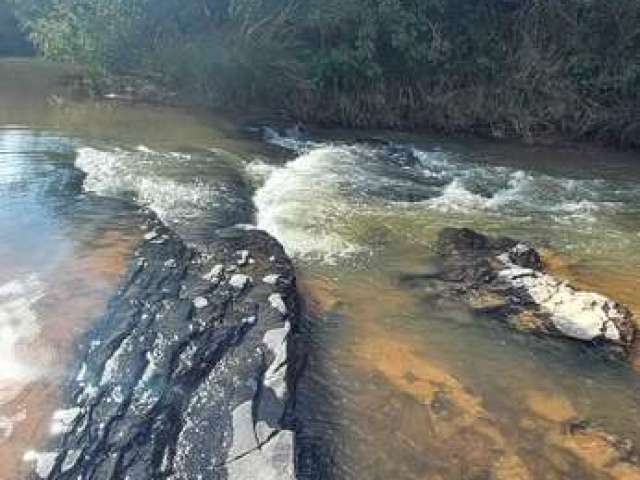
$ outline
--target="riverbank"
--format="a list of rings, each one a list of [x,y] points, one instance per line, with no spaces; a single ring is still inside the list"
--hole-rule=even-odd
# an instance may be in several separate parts
[[[501,135],[486,128],[450,130],[413,125],[398,125],[390,129],[369,127],[346,128],[338,122],[317,122],[311,117],[304,122],[292,110],[255,106],[238,109],[231,108],[209,107],[202,104],[202,99],[175,91],[143,77],[119,76],[95,77],[89,74],[86,68],[77,65],[59,64],[42,59],[28,57],[0,58],[0,85],[5,89],[14,89],[16,94],[2,98],[7,111],[17,108],[6,103],[18,98],[23,99],[18,90],[27,90],[31,92],[48,92],[43,99],[37,93],[30,101],[32,111],[36,103],[45,105],[47,109],[46,116],[52,115],[49,106],[57,107],[63,115],[66,103],[88,99],[104,105],[107,115],[119,106],[128,107],[135,111],[136,105],[147,105],[151,107],[178,109],[205,118],[225,119],[219,125],[228,130],[245,130],[265,126],[283,131],[297,129],[297,135],[340,141],[356,137],[365,142],[390,142],[405,143],[428,137],[447,142],[478,142],[479,148],[494,144],[509,146],[545,147],[565,150],[571,156],[587,155],[592,156],[614,151],[627,150],[632,154],[636,152],[636,147],[632,144],[624,146],[603,141],[578,139],[548,132],[540,135],[526,138]],[[41,72],[37,75],[33,75],[34,68]],[[78,117],[79,125],[84,121]]]
[[[285,130],[299,128],[300,134],[316,138],[358,137],[375,141],[393,141],[397,138],[428,136],[461,141],[473,140],[579,150],[629,151],[636,152],[640,147],[640,129],[631,124],[622,137],[574,135],[551,127],[520,132],[499,122],[467,121],[460,117],[457,122],[449,123],[443,119],[449,115],[436,110],[433,105],[425,105],[420,109],[441,117],[440,121],[426,116],[409,119],[396,116],[364,118],[359,120],[346,118],[339,110],[346,101],[318,98],[309,103],[305,100],[295,101],[304,104],[304,109],[284,103],[271,105],[258,103],[236,107],[232,105],[219,106],[206,106],[206,101],[191,90],[182,90],[161,84],[155,79],[142,76],[107,76],[87,77],[86,85],[88,94],[98,99],[135,104],[140,103],[189,109],[231,119],[235,125],[257,126],[262,125]],[[466,109],[464,99],[455,108],[461,112]],[[378,98],[386,98],[391,94],[380,94]],[[357,117],[357,109],[352,114]]]
[[[98,83],[115,84],[104,79],[130,76],[151,96],[167,91],[188,97],[197,104],[213,108],[251,109],[259,107],[287,114],[297,121],[334,128],[380,128],[426,130],[450,134],[471,133],[495,139],[521,139],[528,142],[555,138],[600,143],[627,149],[640,147],[640,84],[638,19],[640,8],[633,0],[605,3],[556,1],[484,2],[462,5],[454,1],[429,1],[421,3],[348,1],[345,6],[335,0],[306,2],[274,1],[257,5],[241,0],[216,5],[195,3],[186,9],[173,5],[158,6],[129,0],[106,5],[90,0],[62,8],[29,0],[10,2],[40,51],[49,58],[87,65]]]

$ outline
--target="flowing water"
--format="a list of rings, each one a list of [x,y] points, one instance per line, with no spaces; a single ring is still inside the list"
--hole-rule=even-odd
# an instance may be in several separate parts
[[[301,453],[297,464],[305,478],[366,479],[625,479],[640,478],[640,469],[618,460],[598,437],[566,437],[566,422],[584,419],[614,435],[625,436],[640,444],[640,378],[630,366],[601,359],[579,345],[517,333],[489,318],[473,316],[463,304],[444,303],[402,283],[403,274],[428,272],[432,267],[433,241],[444,226],[470,226],[481,231],[529,240],[545,251],[550,268],[579,286],[611,295],[640,314],[640,162],[637,155],[448,140],[422,136],[383,134],[395,143],[358,142],[354,132],[326,132],[304,142],[267,130],[265,136],[241,134],[231,121],[185,110],[83,99],[77,92],[78,72],[32,61],[1,61],[0,70],[0,400],[0,479],[21,478],[24,454],[46,437],[57,390],[73,357],[73,343],[101,313],[143,232],[139,228],[148,207],[192,244],[203,241],[223,225],[254,224],[278,237],[295,261],[306,308],[301,330],[307,365],[298,387]]]

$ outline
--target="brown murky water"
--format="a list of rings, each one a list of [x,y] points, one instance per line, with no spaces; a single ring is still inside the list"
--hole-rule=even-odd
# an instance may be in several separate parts
[[[325,474],[330,477],[383,479],[388,478],[427,479],[487,478],[498,479],[640,479],[640,466],[628,461],[607,442],[611,435],[622,435],[638,443],[638,375],[621,366],[606,366],[578,351],[573,345],[555,345],[507,331],[494,324],[482,325],[460,306],[450,305],[441,310],[425,304],[424,298],[409,293],[383,278],[369,273],[335,279],[317,275],[302,280],[314,330],[332,330],[330,334],[314,332],[314,336],[325,341],[312,344],[311,370],[316,370],[303,380],[302,395],[312,405],[324,405],[306,419],[316,431],[332,432],[322,442],[335,441],[340,447],[330,452],[335,462]],[[587,420],[604,429],[571,435],[566,432],[572,422]]]
[[[636,155],[512,146],[397,135],[403,149],[383,152],[376,146],[353,145],[353,133],[333,132],[334,141],[306,144],[278,136],[269,138],[285,150],[237,134],[231,121],[185,110],[83,99],[78,93],[78,72],[35,61],[0,61],[0,471],[0,479],[21,478],[23,454],[47,435],[58,389],[72,361],[74,343],[103,311],[141,234],[139,204],[149,207],[192,242],[227,224],[254,222],[277,237],[295,259],[307,312],[301,327],[309,359],[298,389],[303,428],[299,440],[308,453],[299,462],[304,479],[499,479],[640,479],[640,466],[610,447],[613,436],[640,443],[640,377],[630,366],[603,361],[576,344],[534,337],[509,330],[492,319],[473,316],[464,305],[439,301],[401,283],[402,274],[429,271],[433,240],[443,226],[471,226],[484,232],[524,238],[545,250],[548,267],[581,288],[600,291],[640,311],[640,163]],[[575,421],[591,423],[592,429],[570,429]]]
[[[302,460],[324,462],[324,470],[308,478],[373,479],[640,479],[638,459],[612,447],[614,442],[640,443],[640,376],[630,365],[606,362],[576,343],[545,339],[512,331],[490,318],[477,317],[460,303],[430,297],[425,290],[408,288],[401,280],[404,274],[432,272],[432,247],[438,231],[445,226],[468,226],[485,232],[527,239],[543,250],[548,269],[580,288],[600,292],[626,304],[637,314],[640,282],[639,167],[636,157],[522,148],[486,146],[484,151],[425,143],[419,148],[426,156],[419,166],[425,177],[415,174],[413,166],[402,168],[408,175],[394,176],[399,165],[383,165],[367,150],[325,143],[301,149],[293,163],[272,173],[256,196],[259,223],[277,234],[297,257],[308,313],[304,333],[308,340],[308,372],[301,382],[299,403],[315,406],[305,417],[302,441],[315,453]],[[539,155],[539,165],[522,163]],[[408,200],[402,194],[409,188],[415,197]],[[575,430],[583,422],[592,429]]]

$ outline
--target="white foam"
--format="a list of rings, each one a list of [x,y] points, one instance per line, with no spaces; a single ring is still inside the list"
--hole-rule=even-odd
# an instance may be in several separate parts
[[[425,202],[431,207],[438,209],[444,212],[459,211],[467,211],[477,209],[484,209],[488,207],[488,199],[477,194],[471,192],[465,188],[459,179],[455,179],[445,187],[441,195]]]
[[[429,175],[435,175],[450,180],[439,195],[424,202],[424,206],[447,213],[451,212],[464,213],[484,212],[516,214],[527,216],[533,213],[547,212],[556,215],[555,219],[559,222],[576,221],[595,222],[599,213],[604,211],[611,212],[620,208],[623,203],[604,199],[609,193],[607,187],[597,180],[581,180],[553,177],[546,175],[536,175],[527,172],[500,167],[449,164],[442,170],[429,170]],[[506,184],[500,188],[488,188],[487,194],[474,193],[469,185],[476,184],[485,187],[490,186],[493,182],[497,183],[501,178]],[[436,165],[443,162],[436,161]]]
[[[248,166],[247,171],[259,186],[253,200],[258,210],[257,226],[278,238],[290,255],[300,258],[320,259],[330,263],[357,253],[368,252],[376,246],[368,244],[367,227],[388,218],[415,217],[431,211],[476,219],[478,215],[503,216],[527,222],[537,219],[589,230],[602,219],[635,206],[640,202],[640,188],[629,182],[612,183],[598,178],[565,178],[532,170],[528,171],[474,161],[461,154],[434,149],[427,151],[416,148],[397,146],[388,148],[308,142],[282,136],[276,132],[267,130],[265,140],[298,153],[298,157],[281,167],[257,161]]]
[[[76,166],[87,174],[84,184],[84,189],[105,196],[119,197],[132,195],[138,201],[154,210],[164,221],[179,222],[200,217],[210,206],[220,204],[225,192],[206,183],[200,178],[196,178],[180,181],[162,175],[163,170],[169,169],[178,159],[172,154],[164,155],[147,150],[131,152],[121,150],[103,151],[92,148],[80,148],[77,153]]]
[[[276,131],[268,127],[264,127],[264,140],[271,144],[279,146],[286,149],[294,151],[298,153],[302,153],[321,146],[323,145],[317,142],[302,140],[288,136],[281,135]]]
[[[427,177],[443,179],[441,178],[447,178],[458,169],[453,162],[449,159],[446,153],[439,151],[424,151],[414,148],[410,151],[420,162],[422,169],[422,173]]]
[[[289,254],[297,256],[321,256],[327,260],[359,251],[361,248],[337,233],[336,224],[343,222],[353,210],[348,199],[343,197],[340,190],[341,183],[349,181],[349,170],[357,163],[358,157],[356,152],[351,148],[328,145],[318,148],[302,155],[282,167],[273,170],[263,185],[257,191],[253,199],[258,211],[257,218],[258,227],[272,234],[282,243]]]
[[[247,167],[247,172],[251,178],[255,181],[262,182],[266,181],[272,174],[280,168],[276,165],[265,163],[260,160],[257,160],[250,163]]]
[[[144,145],[138,145],[136,148],[137,151],[143,153],[151,154],[156,153],[155,151]]]
[[[477,173],[472,168],[467,170],[449,171],[446,175],[453,176],[453,180],[444,187],[441,194],[424,202],[426,206],[445,212],[498,211],[514,204],[527,202],[530,187],[535,178],[521,171],[516,171],[509,174],[507,178],[506,187],[497,190],[487,195],[482,195],[472,192],[465,184],[476,175],[486,175],[487,172]],[[505,175],[504,169],[500,168],[501,175]]]

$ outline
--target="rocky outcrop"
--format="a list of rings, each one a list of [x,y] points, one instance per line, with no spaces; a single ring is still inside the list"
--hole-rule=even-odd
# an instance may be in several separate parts
[[[462,295],[476,311],[496,315],[518,328],[535,332],[566,337],[603,346],[610,351],[626,355],[630,350],[635,340],[635,324],[630,311],[624,306],[600,294],[576,290],[570,285],[546,272],[541,257],[531,245],[508,238],[492,238],[468,229],[447,228],[440,233],[437,245],[437,252],[439,263],[438,272],[430,277],[440,281],[441,293]]]
[[[82,347],[81,362],[71,385],[66,408],[56,413],[51,424],[51,440],[44,452],[29,452],[24,460],[33,464],[33,478],[68,479],[249,479],[286,479],[294,477],[294,439],[291,410],[294,372],[290,364],[293,346],[292,333],[298,313],[294,271],[280,244],[261,231],[232,229],[221,232],[220,237],[198,250],[186,246],[179,237],[153,220],[124,283],[104,316]]]

